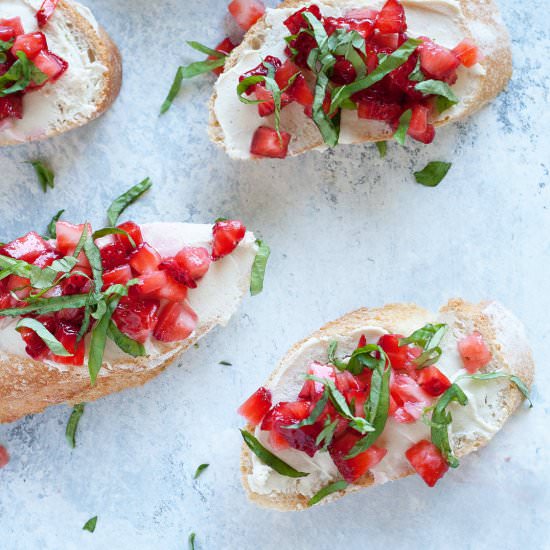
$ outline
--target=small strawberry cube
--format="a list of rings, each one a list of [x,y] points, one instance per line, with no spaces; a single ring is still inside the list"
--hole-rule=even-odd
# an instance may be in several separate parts
[[[140,295],[146,296],[154,294],[158,297],[157,292],[168,284],[168,274],[164,271],[159,270],[155,271],[151,271],[144,273],[138,277],[139,283],[135,288]]]
[[[152,272],[158,270],[162,259],[159,253],[151,246],[147,243],[141,243],[131,254],[129,263],[133,270],[140,274]]]
[[[53,14],[59,0],[44,0],[40,8],[36,14],[37,24],[41,27],[45,26],[48,21]]]
[[[103,274],[103,281],[104,283],[103,290],[105,290],[111,286],[117,284],[126,285],[132,277],[132,271],[129,265],[120,265],[111,270],[105,271]]]
[[[312,109],[314,99],[314,95],[306,81],[303,75],[299,74],[296,78],[291,86],[288,91],[288,94],[290,98],[305,107],[304,111],[307,112]]]
[[[375,23],[375,28],[382,33],[404,33],[407,29],[407,27],[404,8],[398,0],[388,0],[381,9]]]
[[[177,281],[168,273],[164,271],[166,274],[166,281],[164,285],[153,293],[154,296],[160,299],[165,299],[174,302],[181,302],[186,299],[188,291],[188,286]]]
[[[394,373],[390,381],[390,394],[396,405],[396,409],[392,415],[397,422],[404,423],[413,423],[421,417],[423,410],[431,404],[432,399],[419,385],[412,377],[406,374],[400,374]]]
[[[378,342],[389,358],[393,371],[405,371],[411,376],[416,377],[416,366],[413,361],[422,354],[422,349],[412,345],[399,346],[399,340],[404,336],[396,334],[388,334],[382,336]]]
[[[9,40],[24,33],[24,29],[20,17],[12,17],[14,18],[0,19],[0,29],[2,28],[11,29],[12,35],[10,38],[5,39],[0,37],[1,40]]]
[[[288,151],[288,147],[291,137],[289,133],[281,131],[281,137],[280,139],[275,129],[264,126],[260,126],[255,132],[252,139],[250,150],[251,154],[259,157],[280,158],[286,158]]]
[[[377,99],[365,99],[367,98],[359,100],[357,104],[358,108],[357,114],[359,118],[364,119],[385,121],[389,123],[392,123],[399,119],[403,111],[403,107],[397,103],[387,103]]]
[[[226,55],[228,55],[236,46],[229,37],[227,37],[219,43],[214,49]],[[224,67],[218,67],[214,69],[213,68],[212,72],[219,76],[222,72],[223,74]],[[206,58],[209,60],[215,60],[220,59],[212,54]]]
[[[269,411],[272,405],[272,398],[271,393],[268,389],[261,387],[241,405],[237,411],[240,415],[247,419],[247,420],[251,425],[256,426],[261,422],[264,417]]]
[[[153,333],[155,338],[160,341],[167,342],[181,341],[192,335],[197,325],[198,319],[196,314],[188,304],[184,303],[169,303],[161,311],[158,322]]]
[[[197,281],[204,277],[208,271],[210,266],[211,260],[209,251],[203,247],[185,247],[176,254],[174,260],[181,270],[185,271],[188,277],[194,281]]]
[[[300,68],[293,63],[291,59],[287,59],[282,66],[278,68],[275,74],[275,79],[280,89],[282,90],[287,87],[291,78],[295,75],[300,72]]]
[[[364,405],[367,400],[367,393],[363,391],[359,390],[351,390],[344,393],[346,400],[351,407],[353,403],[354,407],[353,411],[356,417],[365,417]]]
[[[70,295],[74,294],[85,293],[90,290],[91,286],[92,273],[91,268],[87,268],[79,266],[76,266],[70,276],[62,281],[62,295]]]
[[[23,115],[23,93],[15,93],[4,97],[0,97],[0,121],[7,118],[11,118],[22,119]]]
[[[265,14],[265,6],[261,0],[233,0],[228,4],[228,9],[230,13],[241,28],[246,31],[260,19]]]
[[[432,142],[435,136],[435,130],[432,124],[429,123],[428,118],[430,111],[429,107],[419,104],[415,104],[412,110],[412,115],[407,133],[414,139],[423,143],[428,144]]]
[[[345,393],[345,392],[359,389],[359,385],[354,375],[347,371],[344,371],[336,373],[336,387],[341,393]]]
[[[460,62],[456,54],[452,51],[435,43],[428,38],[422,37],[423,43],[417,48],[420,53],[421,68],[424,73],[436,79],[445,81],[452,84],[456,78],[456,70],[460,64]]]
[[[344,85],[349,84],[355,80],[357,76],[356,70],[351,62],[341,56],[337,58],[337,59],[332,69],[331,80],[335,83],[339,85]]]
[[[83,337],[78,343],[77,341],[79,329],[77,326],[67,322],[59,321],[55,332],[55,336],[59,341],[72,356],[62,356],[52,355],[52,360],[58,363],[69,365],[78,366],[83,366],[85,354],[85,341]]]
[[[433,487],[442,476],[448,471],[449,467],[446,461],[437,447],[429,441],[425,440],[421,440],[406,451],[405,456],[415,470],[422,478],[428,486]]]
[[[403,36],[398,33],[384,33],[376,32],[374,35],[374,41],[379,48],[386,48],[392,50],[392,51],[398,48],[400,41],[400,36]]]
[[[479,49],[473,40],[466,38],[461,42],[452,50],[459,60],[465,67],[470,68],[476,64],[483,60],[483,56]]]
[[[15,275],[11,275],[7,280],[7,290],[10,291],[17,296],[20,300],[23,300],[29,296],[31,292],[30,279],[22,277]]]
[[[139,299],[123,296],[113,314],[113,320],[121,331],[133,339],[143,344],[152,333],[158,321],[158,313],[160,305],[159,301],[155,299]]]
[[[302,14],[306,12],[313,14],[317,19],[321,20],[322,18],[320,10],[318,6],[313,4],[297,11],[285,20],[284,24],[289,30],[292,35],[298,34],[301,28],[307,28],[308,24],[304,18]]]
[[[298,398],[313,401],[317,401],[321,396],[324,390],[324,386],[322,383],[312,380],[306,380],[303,385]],[[334,382],[336,379],[335,370],[333,366],[319,363],[314,361],[310,363],[307,370],[307,374],[315,376],[321,379],[330,379]]]
[[[0,40],[7,42],[15,38],[16,34],[14,30],[11,26],[4,25],[0,23]]]
[[[43,50],[47,50],[47,43],[45,35],[41,32],[32,33],[19,35],[15,40],[14,44],[11,49],[12,54],[15,56],[17,52],[22,51],[26,54],[29,59],[34,59],[39,52]]]
[[[481,333],[476,331],[471,334],[461,339],[458,343],[458,348],[464,367],[468,372],[473,373],[488,365],[492,359],[492,354],[487,345]]]
[[[447,377],[436,367],[432,365],[421,370],[418,376],[417,381],[425,392],[432,396],[438,396],[444,393],[451,385],[451,383]]]
[[[4,467],[8,464],[10,460],[10,456],[7,450],[4,446],[0,445],[0,468]]]
[[[122,265],[126,265],[128,262],[128,255],[126,247],[119,242],[114,242],[100,247],[100,253],[102,264],[104,270],[111,270]]]
[[[143,239],[141,231],[139,225],[132,221],[128,221],[117,226],[117,228],[122,230],[126,232],[132,239],[136,247],[134,247],[131,242],[126,235],[114,235],[115,241],[119,242],[125,246],[129,252],[143,243]]]
[[[233,252],[244,237],[246,233],[246,227],[238,220],[220,220],[214,224],[213,229],[212,260],[216,261]]]
[[[54,261],[61,258],[60,254],[54,250],[49,250],[42,253],[31,263],[34,265],[41,268],[47,267],[51,265]]]
[[[48,81],[52,82],[61,77],[68,67],[68,63],[60,57],[49,51],[43,51],[39,52],[33,60],[35,66],[48,77]]]
[[[85,224],[77,225],[62,221],[58,221],[56,224],[57,248],[62,255],[69,255],[73,254],[81,237],[85,227]],[[91,228],[88,223],[87,228],[88,234],[91,235]]]
[[[0,254],[25,261],[32,264],[39,256],[47,252],[53,252],[53,247],[35,232],[30,232],[25,235],[3,246],[0,250]]]
[[[44,359],[49,354],[49,349],[45,343],[34,330],[25,327],[25,328],[18,329],[20,334],[26,345],[25,348],[26,353],[32,358],[36,360]],[[56,320],[52,317],[46,317],[38,317],[38,320],[53,334],[55,334],[56,326]]]
[[[171,278],[177,282],[182,284],[189,288],[196,288],[197,284],[193,278],[190,275],[186,269],[182,269],[178,263],[176,262],[175,258],[164,258],[160,265],[158,269],[165,271]]]

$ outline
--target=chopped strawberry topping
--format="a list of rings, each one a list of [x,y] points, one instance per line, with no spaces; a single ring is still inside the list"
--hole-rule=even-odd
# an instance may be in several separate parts
[[[48,21],[52,16],[59,1],[60,0],[44,0],[39,10],[37,11],[36,16],[39,27],[45,26]]]
[[[396,0],[388,0],[384,5],[379,13],[375,24],[375,28],[382,33],[402,33],[406,31],[407,27],[405,17],[405,12],[403,6]]]
[[[36,360],[44,359],[48,353],[49,349],[42,339],[38,336],[34,330],[25,327],[25,328],[18,329],[26,345],[25,348],[26,353],[32,358]],[[37,319],[53,334],[55,334],[56,326],[56,320],[52,317],[41,316]]]
[[[421,370],[418,376],[417,381],[425,392],[432,396],[438,396],[445,392],[451,385],[451,383],[445,375],[436,367],[432,365]]]
[[[313,14],[317,19],[321,20],[322,18],[320,10],[318,6],[314,4],[310,5],[310,6],[302,8],[289,17],[284,21],[284,24],[289,30],[292,35],[298,34],[302,28],[307,28],[308,24],[302,14],[306,12]]]
[[[430,111],[428,107],[418,104],[413,107],[411,119],[407,133],[413,138],[423,143],[428,144],[433,141],[435,134],[435,130],[432,124],[429,123],[428,116]]]
[[[192,334],[196,327],[198,319],[196,314],[188,304],[184,303],[177,303],[173,302],[165,305],[160,314],[159,319],[154,331],[154,335],[156,339],[165,342],[171,342],[184,340]]]
[[[143,243],[143,237],[139,225],[132,221],[128,221],[117,226],[117,228],[126,232],[133,241],[133,244],[130,240],[126,235],[114,234],[115,242],[120,242],[128,251],[132,251],[136,247]]]
[[[113,285],[118,284],[125,285],[132,277],[132,271],[129,265],[121,265],[111,270],[103,272],[103,276],[104,290],[108,288]]]
[[[123,297],[113,314],[113,320],[121,331],[133,339],[143,344],[152,333],[158,321],[158,311],[161,303],[155,299],[137,299],[129,297]]]
[[[233,252],[244,237],[246,233],[246,228],[241,221],[235,220],[220,220],[214,224],[213,231],[212,260],[216,261]]]
[[[406,451],[406,457],[416,471],[422,478],[428,486],[433,487],[442,476],[448,471],[449,467],[447,463],[438,448],[432,443],[426,440],[421,440]]]
[[[280,138],[275,129],[264,126],[260,126],[255,132],[252,139],[250,150],[251,154],[259,157],[282,158],[287,157],[288,147],[291,137],[289,133],[282,131],[280,132],[281,136]]]
[[[481,333],[476,331],[465,337],[458,342],[458,349],[463,363],[466,370],[471,373],[475,373],[480,369],[488,365],[492,359],[492,354],[487,345]]]
[[[416,374],[416,366],[413,361],[420,356],[422,352],[421,348],[410,345],[399,346],[399,340],[404,336],[396,334],[388,334],[382,336],[379,341],[379,344],[387,355],[391,363],[392,367],[395,371],[404,371],[415,378]]]
[[[209,251],[203,247],[185,247],[176,254],[174,259],[180,270],[184,271],[189,279],[195,282],[198,281],[205,276],[209,269],[211,261]]]
[[[68,63],[57,55],[49,51],[42,50],[33,60],[33,62],[39,70],[45,74],[50,82],[54,81],[60,78],[68,68]]]
[[[452,84],[456,81],[456,70],[460,64],[460,62],[455,53],[442,46],[435,43],[428,38],[422,37],[423,42],[419,47],[421,64],[421,68],[424,73],[433,78]]]
[[[159,253],[147,243],[142,243],[131,254],[129,262],[130,266],[139,274],[147,273],[158,270],[160,264],[162,259]]]
[[[100,248],[100,254],[103,268],[106,270],[110,270],[121,265],[124,265],[128,263],[128,252],[125,246],[118,242],[114,242]]]
[[[10,460],[10,456],[7,450],[4,446],[0,445],[0,468],[4,467],[8,464]]]
[[[237,412],[248,420],[248,422],[254,426],[258,425],[271,408],[272,404],[272,399],[271,392],[264,387],[260,387],[257,391],[244,402],[239,408]]]
[[[63,321],[59,321],[55,332],[55,336],[59,341],[72,356],[62,356],[52,355],[52,360],[58,363],[76,366],[80,366],[84,364],[85,348],[85,342],[83,338],[78,341],[78,336],[79,328],[71,323]]]
[[[357,74],[355,69],[352,63],[343,57],[338,57],[333,67],[332,71],[331,80],[335,83],[339,85],[343,85],[348,84],[355,81]]]
[[[457,57],[461,64],[468,68],[472,67],[476,64],[483,60],[483,57],[477,46],[473,40],[466,38],[455,47],[452,51]]]
[[[253,25],[265,14],[265,6],[261,0],[233,0],[228,4],[228,9],[238,25],[245,31],[249,29]]]
[[[30,232],[25,235],[3,246],[0,250],[0,254],[12,257],[13,258],[23,260],[29,263],[33,263],[38,257],[45,253],[53,251],[53,247],[35,232]]]
[[[400,374],[394,373],[390,383],[390,393],[392,398],[397,406],[396,410],[392,412],[391,416],[398,422],[403,423],[410,423],[414,422],[420,418],[424,409],[430,405],[431,401],[430,397],[419,385],[412,377],[406,374]]]
[[[15,93],[4,97],[0,97],[0,120],[10,118],[23,119],[23,93]]]
[[[11,49],[12,54],[15,55],[19,51],[23,51],[29,59],[34,59],[40,51],[47,49],[47,43],[45,35],[41,32],[36,32],[34,33],[18,35]]]
[[[24,34],[24,29],[20,17],[12,17],[14,18],[0,19],[0,29],[5,29],[0,36],[8,36],[8,28],[10,35],[8,38],[0,38],[7,41],[19,35]]]
[[[324,390],[323,384],[314,380],[306,380],[303,385],[298,398],[313,401],[317,401],[321,396]],[[307,369],[307,374],[315,376],[321,379],[330,379],[335,382],[336,378],[334,367],[316,362],[312,362]]]
[[[222,54],[228,55],[236,46],[229,37],[227,37],[219,43],[214,49],[219,52],[224,53]],[[212,72],[219,76],[222,72],[223,74],[224,67],[218,67],[214,69],[213,68]],[[215,60],[220,59],[214,55],[210,55],[206,58],[209,60]]]

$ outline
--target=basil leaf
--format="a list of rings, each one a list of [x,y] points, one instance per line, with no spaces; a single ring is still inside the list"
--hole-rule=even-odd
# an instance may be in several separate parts
[[[431,435],[432,443],[438,448],[449,465],[454,468],[458,467],[459,463],[458,459],[454,456],[449,439],[448,427],[452,421],[451,413],[446,410],[449,404],[454,401],[463,406],[467,404],[468,400],[467,396],[455,382],[444,392],[438,400],[433,410],[431,420]]]
[[[16,53],[18,59],[0,78],[0,97],[25,90],[31,81],[38,85],[42,84],[49,78],[42,72],[30,61],[25,53],[21,50]]]
[[[322,397],[318,400],[310,415],[305,419],[296,424],[282,426],[282,428],[287,429],[298,429],[305,426],[313,425],[317,420],[322,413],[329,399],[329,395],[326,386],[325,388]]]
[[[409,337],[400,339],[398,343],[399,346],[403,346],[409,344],[413,344],[426,349],[437,346],[441,341],[448,328],[446,324],[442,323],[438,324],[432,324],[430,323],[412,333]]]
[[[52,239],[56,239],[57,235],[56,234],[56,223],[60,218],[64,212],[66,210],[62,209],[57,212],[53,217],[47,227],[47,238]]]
[[[88,363],[91,385],[94,386],[96,382],[97,376],[103,364],[103,357],[106,343],[107,335],[112,315],[118,303],[118,299],[115,299],[108,304],[105,312],[92,330],[91,336]]]
[[[120,330],[115,323],[111,319],[109,326],[107,335],[122,351],[134,357],[139,357],[147,355],[145,348],[141,343],[131,338],[122,332]]]
[[[329,82],[329,78],[324,72],[320,72],[317,76],[312,113],[312,117],[320,132],[325,143],[333,148],[338,144],[340,132],[340,115],[339,111],[332,119],[328,116],[323,107]]]
[[[308,502],[308,506],[310,507],[316,504],[326,497],[336,492],[344,490],[348,487],[348,483],[344,480],[340,480],[330,484],[324,487],[317,492]]]
[[[218,362],[220,363],[218,364],[225,366],[232,366],[232,363],[228,361],[223,360]]]
[[[444,179],[452,165],[453,164],[440,161],[431,161],[423,170],[413,173],[417,182],[425,186],[432,187],[436,186]]]
[[[94,516],[94,517],[88,520],[83,527],[83,529],[92,533],[94,532],[97,524],[98,516]]]
[[[81,403],[75,405],[67,423],[65,435],[68,443],[70,447],[74,449],[76,446],[76,433],[78,426],[80,420],[84,412],[85,403]]]
[[[57,272],[65,273],[69,273],[78,263],[78,259],[73,256],[66,256],[62,258],[54,261],[49,267],[53,270]]]
[[[92,235],[92,240],[96,240],[105,236],[110,235],[124,235],[129,241],[132,247],[136,249],[136,244],[134,240],[130,234],[124,230],[117,228],[112,227],[108,227],[95,231]]]
[[[331,443],[334,436],[335,431],[339,424],[339,420],[337,419],[331,422],[330,416],[325,420],[325,424],[322,430],[317,437],[315,444],[319,447],[323,442],[323,450],[326,450]]]
[[[210,464],[207,463],[199,465],[193,477],[193,479],[197,479],[209,466],[209,465]]]
[[[532,408],[533,404],[530,397],[530,393],[528,388],[526,385],[518,376],[511,374],[503,372],[493,372],[489,373],[478,373],[463,375],[458,378],[457,381],[464,379],[484,380],[488,380],[505,378],[512,382],[527,400]]]
[[[250,292],[252,296],[258,295],[263,289],[265,272],[270,254],[270,247],[263,241],[258,239],[256,242],[258,246],[258,251],[255,257],[251,273]]]
[[[94,287],[96,295],[100,295],[103,287],[103,270],[101,256],[99,249],[93,239],[86,239],[84,246],[84,251],[91,267],[94,283]]]
[[[387,141],[379,141],[375,143],[379,153],[380,157],[381,158],[385,158],[387,153]]]
[[[118,219],[124,210],[148,190],[152,187],[152,182],[150,178],[146,178],[115,199],[109,208],[107,213],[109,222],[111,226],[115,226]]]
[[[407,108],[400,117],[398,127],[393,136],[393,137],[400,145],[404,145],[412,116],[412,110]]]
[[[436,80],[427,80],[418,83],[415,87],[416,90],[428,95],[436,95],[445,98],[447,107],[448,108],[458,103],[459,99],[448,84],[442,81]]]
[[[42,314],[54,312],[69,308],[77,308],[84,307],[88,299],[88,294],[75,294],[73,295],[60,296],[49,298],[40,298],[33,301],[33,303],[23,307],[0,309],[0,317],[4,316],[11,317],[21,316],[30,313]]]
[[[383,349],[379,346],[375,344],[367,344],[367,345],[354,350],[347,364],[346,369],[356,376],[362,373],[365,367],[374,370],[377,368],[383,368],[387,362],[387,357]]]
[[[41,187],[44,193],[49,188],[53,189],[55,185],[55,177],[53,171],[44,165],[42,161],[32,161],[28,163],[30,163],[33,167],[38,178]]]
[[[187,41],[187,44],[192,48],[204,54],[213,56],[217,58],[224,59],[228,55],[224,53],[214,49],[212,49],[198,42],[194,41]]]
[[[309,475],[308,473],[300,472],[284,462],[264,447],[252,434],[245,430],[240,430],[243,438],[248,447],[260,460],[262,462],[280,474],[285,476],[294,478],[303,477]]]
[[[417,82],[421,82],[425,80],[425,77],[421,69],[421,60],[419,55],[415,67],[411,73],[410,73],[408,78],[409,80]]]
[[[57,272],[48,267],[42,269],[22,260],[17,260],[7,256],[0,255],[0,280],[8,276],[13,274],[30,280],[30,284],[33,288],[40,289],[49,288],[57,277]]]
[[[267,100],[259,99],[261,100],[251,100],[244,96],[248,89],[252,86],[265,81],[265,75],[252,75],[245,78],[238,83],[237,88],[237,94],[240,101],[246,104],[258,104],[263,103]],[[226,218],[221,218],[218,220],[224,221]]]
[[[442,349],[438,346],[437,347],[431,348],[423,352],[420,356],[413,360],[417,370],[422,369],[435,364],[438,361],[442,354]]]
[[[189,536],[188,539],[189,550],[195,550],[195,541],[196,535],[193,531]]]
[[[71,357],[74,355],[68,351],[63,345],[41,322],[36,319],[30,318],[24,318],[19,321],[15,327],[18,331],[23,328],[27,328],[33,330],[37,335],[47,346],[51,350],[54,355],[66,357]]]
[[[7,61],[7,57],[6,52],[10,50],[13,45],[15,40],[13,38],[12,40],[6,41],[0,40],[0,63],[4,63]]]

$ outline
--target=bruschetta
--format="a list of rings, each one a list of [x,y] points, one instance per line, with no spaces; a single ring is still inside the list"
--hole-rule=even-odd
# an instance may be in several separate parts
[[[2,246],[0,250],[0,422],[10,422],[54,404],[86,402],[123,389],[143,384],[158,374],[174,359],[216,326],[226,324],[249,289],[255,294],[261,287],[261,277],[267,258],[264,245],[258,246],[255,236],[238,220],[218,220],[213,225],[163,222],[140,224],[130,221],[115,225],[115,216],[111,216],[111,227],[93,231],[89,223],[77,225],[60,220],[53,221],[46,236],[31,232]]]
[[[342,144],[385,141],[393,137],[403,145],[406,135],[423,143],[432,143],[437,127],[460,119],[478,110],[502,90],[510,78],[512,67],[509,40],[494,1],[466,0],[326,0],[315,3],[287,0],[274,9],[269,9],[248,31],[242,43],[227,56],[223,72],[218,78],[210,103],[210,138],[223,147],[230,157],[241,159],[260,157],[279,158]]]
[[[8,2],[0,2],[0,145],[10,145],[47,138],[86,124],[100,115],[114,102],[120,90],[122,74],[121,60],[117,47],[95,19],[89,9],[71,0],[13,0]]]
[[[522,324],[498,302],[469,303],[454,298],[437,315],[415,305],[395,304],[376,309],[360,309],[328,324],[291,349],[265,384],[240,407],[239,412],[248,420],[241,460],[243,484],[250,499],[261,506],[284,510],[301,510],[318,502],[326,503],[355,491],[416,473],[431,487],[465,456],[487,444],[528,394],[534,375],[534,364]]]

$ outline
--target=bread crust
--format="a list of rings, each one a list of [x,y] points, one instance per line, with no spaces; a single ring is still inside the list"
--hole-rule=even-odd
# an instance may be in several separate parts
[[[494,48],[481,63],[487,73],[478,94],[465,103],[465,108],[459,115],[447,116],[434,122],[434,126],[440,126],[461,120],[477,111],[494,98],[505,88],[512,75],[512,57],[509,37],[507,29],[502,24],[497,6],[494,0],[458,0],[465,17],[466,24],[463,28],[464,37],[474,38],[471,29],[472,25],[483,25],[499,38],[498,44],[494,44]],[[236,65],[242,53],[256,45],[263,43],[269,30],[264,15],[246,34],[241,44],[235,48],[227,58],[224,69],[230,69]],[[209,124],[208,131],[211,141],[224,148],[225,144],[224,134],[215,112],[216,91],[214,91],[209,102]],[[289,156],[295,156],[316,148],[326,146],[318,130],[314,136],[308,135],[306,141],[293,149],[289,149]],[[361,138],[353,143],[385,141],[393,135],[390,127],[376,134],[369,134],[365,131]],[[303,0],[285,0],[277,8],[287,8],[296,7],[304,3]],[[339,4],[338,0],[322,0],[325,4],[335,6]]]
[[[440,310],[440,314],[451,314],[456,320],[455,325],[466,332],[477,330],[482,334],[501,370],[517,376],[530,388],[533,381],[535,368],[530,348],[524,334],[522,325],[513,315],[497,302],[483,302],[475,304],[459,299],[452,299]],[[266,383],[267,385],[291,364],[293,358],[304,344],[312,340],[321,338],[337,339],[364,326],[378,326],[390,332],[397,333],[402,332],[403,323],[414,324],[416,329],[424,324],[427,318],[433,321],[436,316],[414,304],[390,304],[379,308],[363,308],[349,313],[338,319],[327,324],[313,334],[296,344],[288,351]],[[255,493],[249,486],[248,477],[252,472],[252,454],[244,443],[241,452],[240,463],[243,486],[249,499],[257,505],[282,511],[296,511],[306,509],[308,498],[301,494],[284,494],[280,493],[268,495]],[[501,399],[502,411],[499,429],[523,401],[523,397],[514,385],[510,383]],[[486,445],[491,438],[477,437],[469,440],[453,439],[454,453],[460,458]],[[326,504],[349,494],[374,485],[374,476],[368,472],[359,482],[322,500],[319,504]],[[506,348],[507,342],[503,341],[502,324],[507,327],[507,337],[516,337],[513,352]],[[412,467],[391,480],[395,480],[414,474]],[[247,426],[247,430],[254,430],[252,426]]]
[[[102,115],[112,104],[119,94],[122,83],[122,61],[120,53],[116,45],[101,25],[96,28],[80,13],[72,0],[60,0],[53,17],[64,17],[68,22],[76,35],[84,39],[88,47],[95,57],[107,69],[103,75],[103,86],[95,102],[95,109],[87,118],[81,117],[77,120],[69,122],[61,129],[50,129],[46,132],[38,136],[28,136],[23,140],[0,138],[0,146],[18,145],[25,142],[40,141],[59,135],[76,128],[83,126]]]

